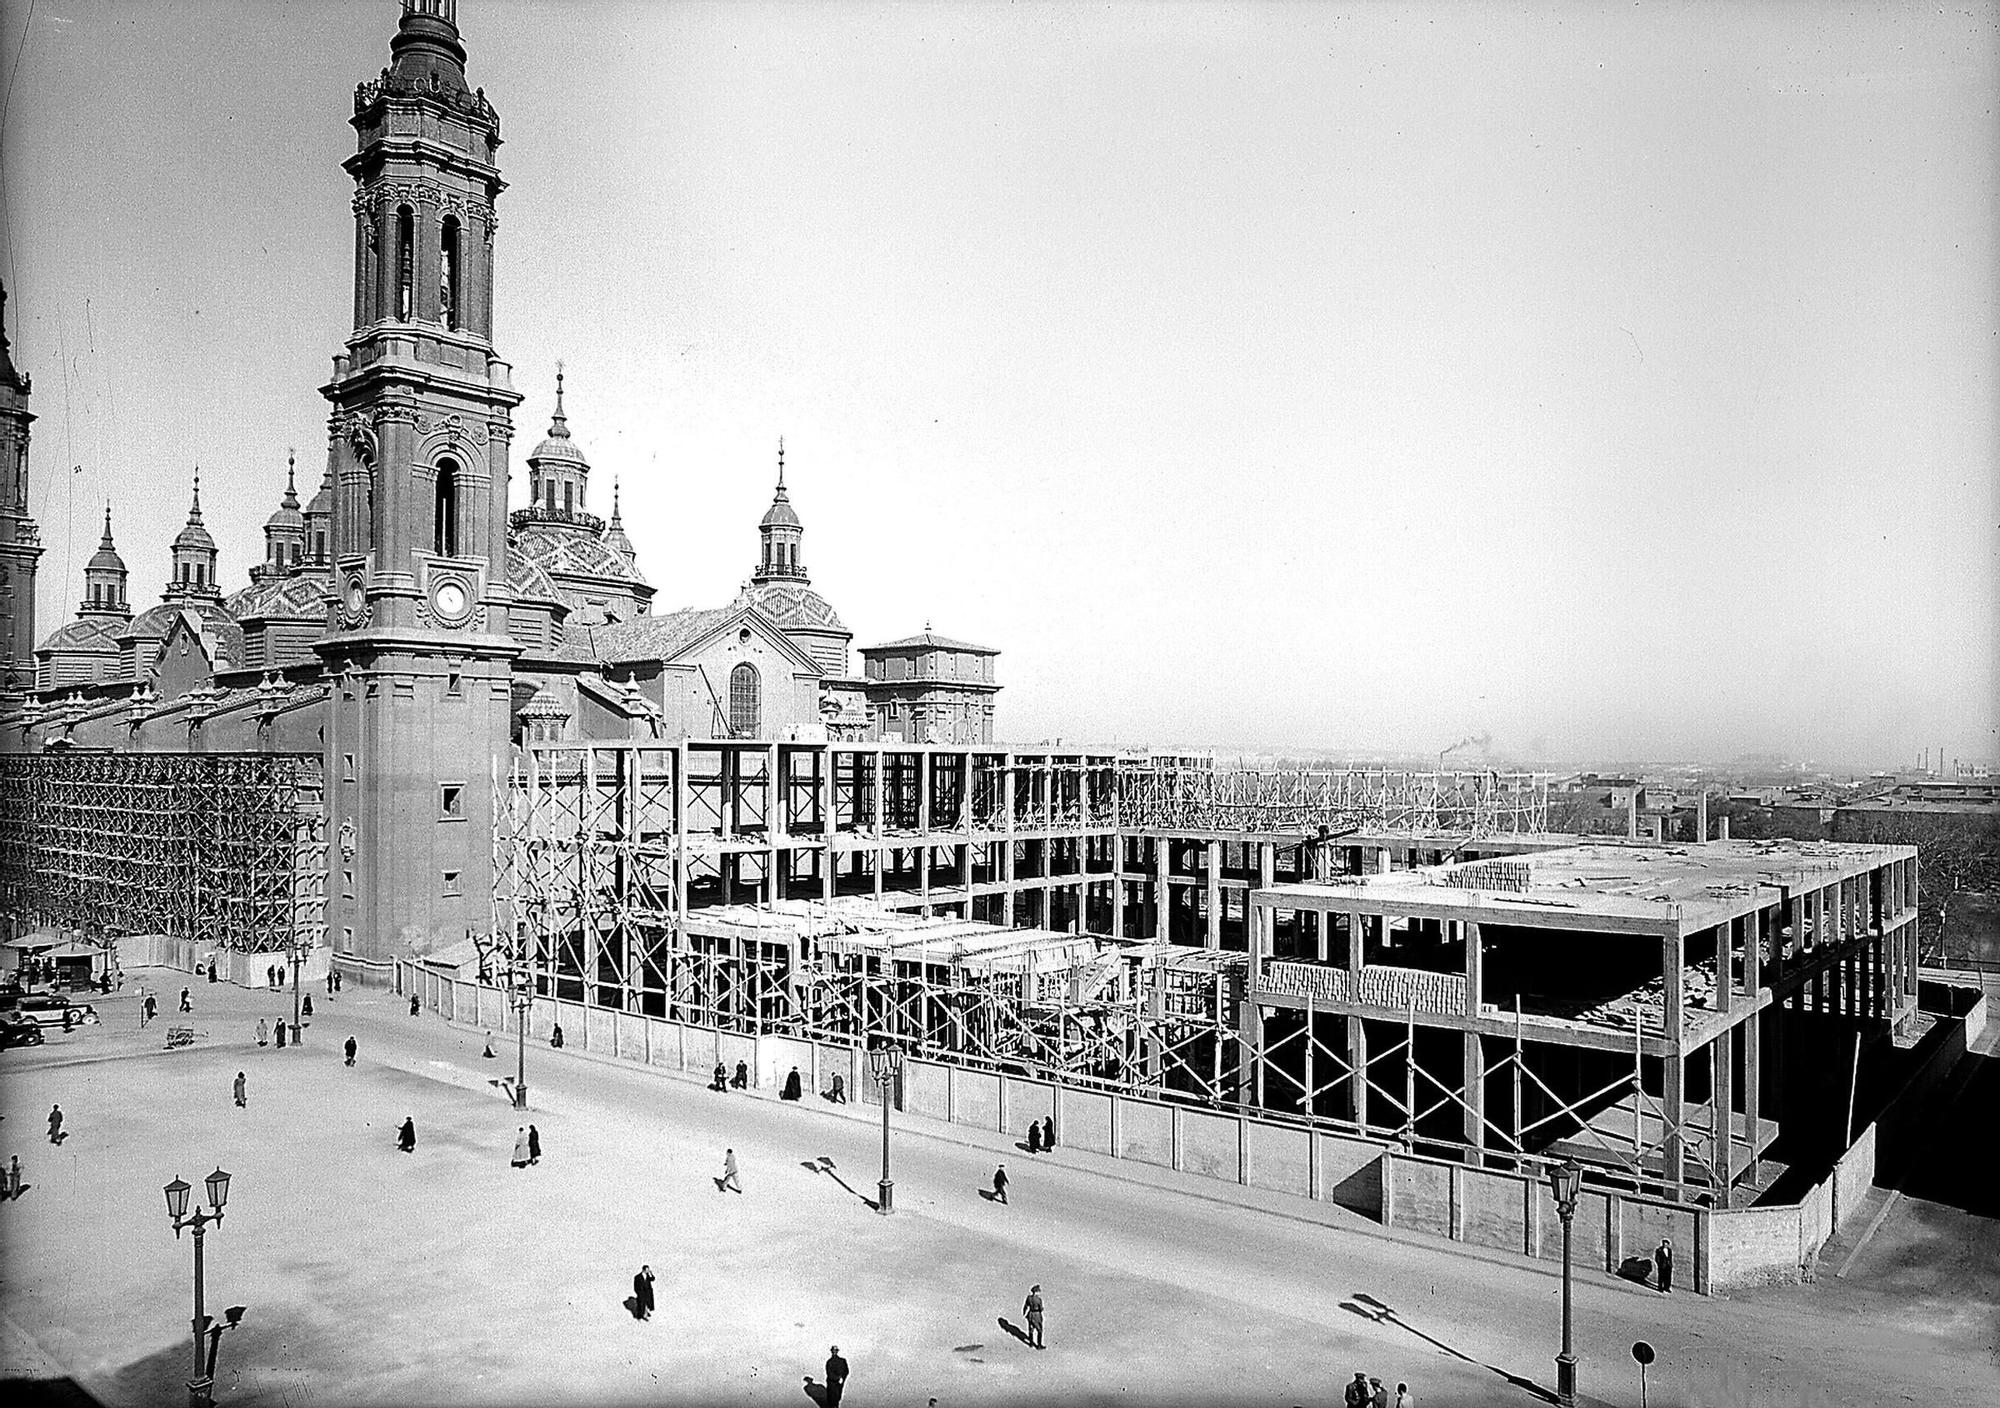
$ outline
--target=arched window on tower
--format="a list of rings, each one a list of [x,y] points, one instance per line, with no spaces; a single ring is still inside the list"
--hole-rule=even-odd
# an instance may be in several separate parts
[[[555,483],[553,479],[544,481],[545,493],[545,507],[547,512],[553,514],[555,510]]]
[[[731,671],[729,688],[731,737],[754,738],[761,733],[761,694],[759,674],[755,666],[746,661],[735,666]]]
[[[399,320],[407,321],[412,317],[414,290],[414,215],[409,206],[399,207],[397,215],[397,284],[396,315]]]
[[[563,487],[563,504],[565,515],[574,513],[574,485],[566,481]]]
[[[435,485],[433,550],[437,555],[451,557],[458,556],[458,500],[457,467],[453,461],[447,459],[439,462]]]
[[[460,326],[460,224],[456,216],[446,215],[441,224],[440,249],[440,321],[448,328],[455,329]]]

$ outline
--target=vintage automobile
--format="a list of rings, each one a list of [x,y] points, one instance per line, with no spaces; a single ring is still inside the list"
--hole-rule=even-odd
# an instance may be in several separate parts
[[[45,1039],[40,1025],[33,1021],[10,1014],[0,1018],[0,1049],[22,1046],[42,1045]]]
[[[76,1026],[99,1022],[99,1017],[92,1005],[75,1003],[63,995],[51,993],[31,993],[20,998],[14,1008],[14,1016],[43,1027],[58,1026],[70,1029]]]

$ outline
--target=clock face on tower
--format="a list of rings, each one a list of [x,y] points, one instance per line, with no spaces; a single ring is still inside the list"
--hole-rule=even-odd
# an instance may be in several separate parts
[[[464,587],[457,582],[448,581],[436,586],[432,599],[434,610],[441,619],[455,622],[465,615],[468,602]]]
[[[364,587],[360,577],[349,577],[344,590],[344,615],[349,628],[359,625],[364,618],[366,605]]]

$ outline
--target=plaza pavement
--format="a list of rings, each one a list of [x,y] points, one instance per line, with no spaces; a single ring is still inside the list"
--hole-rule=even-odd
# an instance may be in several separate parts
[[[1331,1205],[1248,1194],[1065,1150],[1033,1159],[1000,1137],[896,1115],[896,1215],[872,1212],[880,1128],[857,1111],[734,1093],[568,1051],[531,1048],[529,1076],[545,1158],[527,1171],[508,1166],[517,1119],[495,1081],[513,1071],[511,1044],[485,1062],[479,1038],[381,993],[314,994],[319,1012],[303,1049],[256,1048],[251,1028],[290,1009],[290,996],[195,983],[192,1019],[171,1012],[184,974],[136,974],[162,992],[163,1016],[141,1033],[134,985],[99,1003],[106,1024],[0,1055],[0,1155],[21,1154],[29,1193],[0,1209],[0,1374],[35,1378],[60,1370],[107,1404],[179,1404],[187,1371],[191,1249],[169,1231],[160,1187],[177,1175],[196,1185],[219,1162],[234,1175],[226,1222],[207,1237],[209,1313],[244,1304],[245,1324],[222,1339],[216,1393],[227,1404],[623,1403],[807,1404],[831,1343],[851,1362],[848,1404],[1335,1404],[1353,1369],[1411,1383],[1424,1406],[1533,1404],[1552,1377],[1560,1292],[1554,1268],[1372,1228]],[[1633,1340],[1655,1344],[1651,1405],[1992,1403],[1992,1315],[1938,1325],[1802,1290],[1726,1300],[1660,1296],[1583,1268],[1576,1319],[1585,1390],[1604,1403],[1639,1402]],[[1006,1329],[1035,1281],[1048,1298],[1048,1350],[1031,1350]],[[655,1318],[635,1323],[622,1305],[641,1261],[657,1273]],[[1014,1176],[1010,1207],[979,1197],[1000,1157]],[[737,1149],[746,1193],[716,1191],[725,1145]],[[43,1120],[59,1099],[72,1137],[52,1149]],[[175,1021],[205,1032],[192,1050],[161,1049]],[[419,1151],[403,1156],[392,1138],[405,1114],[417,1120]],[[229,1083],[248,1073],[249,1109],[234,1108]],[[360,1064],[344,1068],[339,1044],[352,1031]]]

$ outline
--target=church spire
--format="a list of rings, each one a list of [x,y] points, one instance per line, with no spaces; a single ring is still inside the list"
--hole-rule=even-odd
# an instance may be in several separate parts
[[[198,465],[194,468],[192,497],[187,523],[172,543],[172,576],[165,594],[169,601],[190,597],[220,598],[216,575],[218,554],[215,542],[203,523],[200,502],[200,473]]]
[[[802,523],[790,502],[784,476],[784,441],[780,436],[778,447],[778,479],[772,503],[760,522],[761,551],[758,567],[751,579],[755,585],[777,580],[793,581],[803,584],[809,580],[801,561]]]
[[[98,549],[87,562],[85,569],[85,596],[78,608],[79,615],[111,615],[129,617],[130,611],[127,599],[127,568],[114,545],[111,503],[107,500],[102,535]]]

